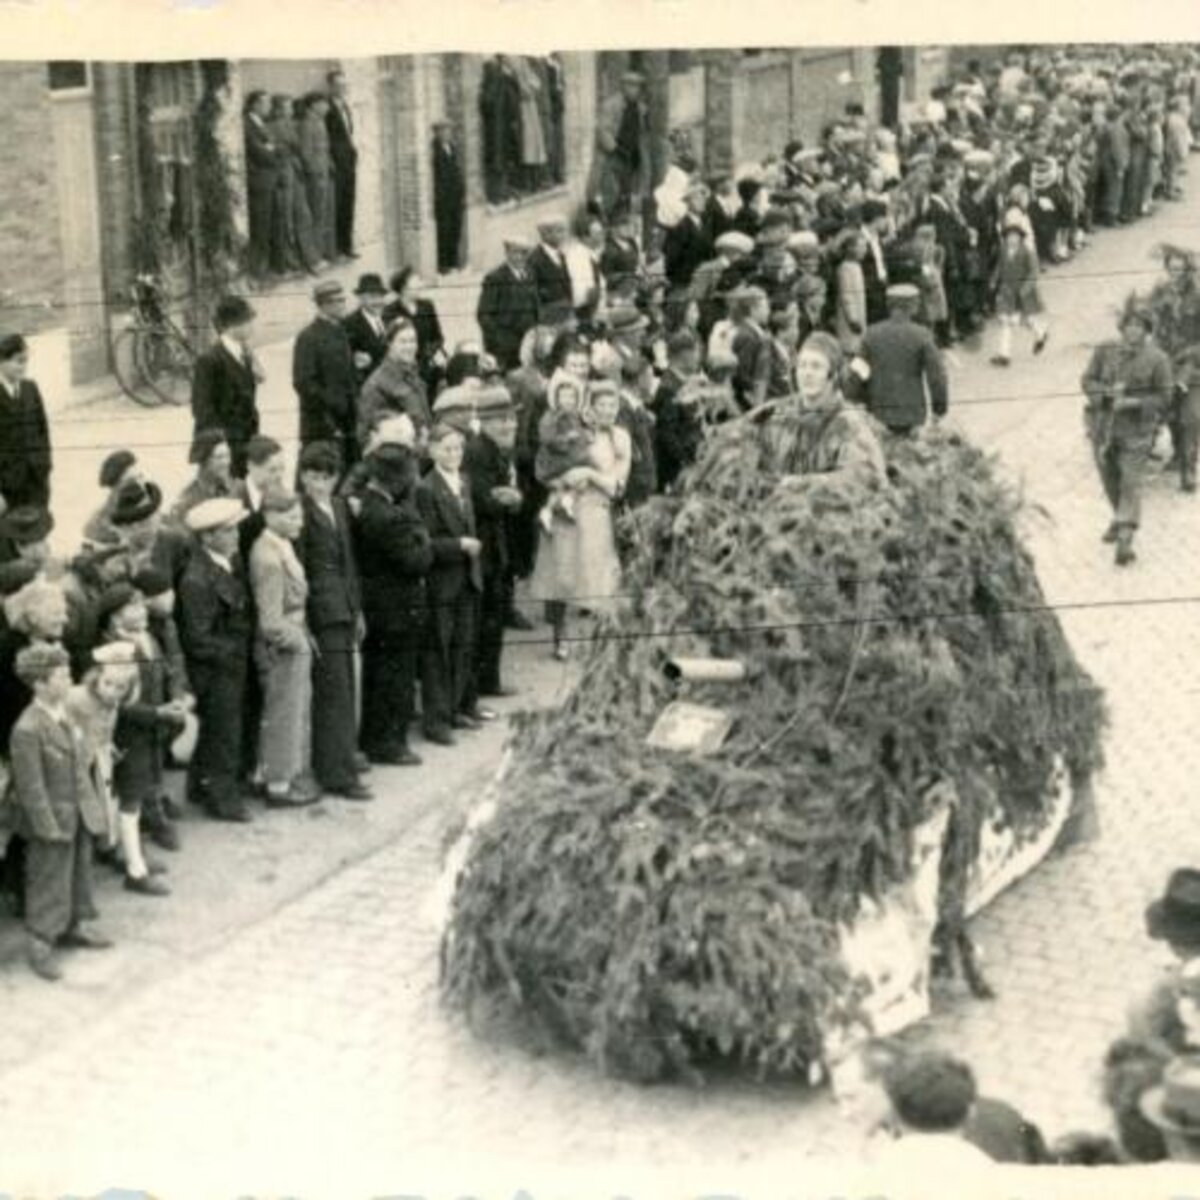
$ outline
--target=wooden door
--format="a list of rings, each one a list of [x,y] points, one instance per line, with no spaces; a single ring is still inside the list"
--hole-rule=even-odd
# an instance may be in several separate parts
[[[102,377],[108,371],[105,298],[102,267],[93,94],[88,63],[63,63],[50,73],[58,196],[65,279],[65,298],[67,306],[72,383],[80,383]]]

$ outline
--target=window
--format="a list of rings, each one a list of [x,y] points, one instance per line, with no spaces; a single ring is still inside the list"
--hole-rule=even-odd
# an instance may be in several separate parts
[[[90,85],[88,63],[81,61],[54,61],[47,64],[48,87],[53,92],[59,92],[87,90]]]
[[[497,55],[489,57],[483,65],[479,98],[482,164],[485,195],[490,204],[500,204],[555,188],[565,182],[565,79],[561,56],[553,54],[544,56]]]

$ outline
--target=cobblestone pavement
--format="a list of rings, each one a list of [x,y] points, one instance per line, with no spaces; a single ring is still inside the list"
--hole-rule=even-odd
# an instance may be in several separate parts
[[[48,1168],[85,1186],[184,1181],[199,1194],[246,1194],[262,1182],[347,1196],[349,1176],[400,1185],[431,1164],[447,1189],[486,1159],[630,1168],[632,1190],[638,1164],[702,1165],[725,1188],[747,1170],[823,1154],[854,1154],[855,1141],[824,1096],[801,1101],[790,1089],[727,1084],[704,1090],[643,1089],[598,1078],[578,1062],[477,1040],[438,1008],[436,935],[422,914],[448,828],[499,750],[498,737],[463,771],[411,806],[405,828],[389,844],[205,952],[191,955],[128,996],[97,983],[95,1007],[74,1006],[75,1031],[36,1040],[40,996],[28,981],[10,985],[0,1039],[18,1042],[0,1079],[0,1158],[6,1175],[35,1185]],[[1029,531],[1045,584],[1083,661],[1107,690],[1112,714],[1108,767],[1096,790],[1104,830],[1100,841],[1051,861],[1003,896],[975,924],[999,998],[987,1003],[949,995],[915,1036],[955,1048],[975,1064],[984,1090],[1021,1106],[1051,1134],[1103,1125],[1096,1067],[1131,995],[1149,982],[1162,959],[1141,934],[1141,912],[1172,866],[1200,858],[1194,781],[1200,774],[1200,747],[1189,721],[1197,690],[1190,664],[1200,660],[1200,581],[1196,564],[1197,503],[1163,477],[1150,488],[1137,567],[1118,574],[1099,538],[1108,518],[1083,439],[1077,382],[1091,344],[1108,335],[1122,295],[1153,280],[1152,246],[1196,226],[1200,195],[1128,230],[1105,232],[1079,261],[1048,273],[1043,292],[1055,322],[1047,353],[1001,372],[986,365],[987,348],[955,353],[955,418],[974,439],[993,447],[1045,517],[1031,516]],[[100,965],[79,964],[77,991],[85,1000]],[[563,676],[544,674],[535,683],[548,701]]]

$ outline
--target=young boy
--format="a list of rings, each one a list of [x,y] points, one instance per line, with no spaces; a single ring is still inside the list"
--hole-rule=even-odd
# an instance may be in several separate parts
[[[65,706],[72,685],[68,653],[58,644],[35,643],[18,652],[15,666],[18,677],[32,690],[34,698],[18,720],[11,735],[13,784],[21,815],[21,830],[26,842],[25,912],[29,962],[35,973],[49,982],[62,978],[55,947],[101,949],[112,945],[106,938],[85,929],[82,923],[97,916],[92,899],[91,863],[94,838],[106,832],[106,813],[90,782],[87,769],[88,757],[82,733],[69,721]]]

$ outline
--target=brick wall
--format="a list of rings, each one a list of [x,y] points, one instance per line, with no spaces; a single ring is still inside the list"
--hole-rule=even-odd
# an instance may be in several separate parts
[[[4,181],[0,212],[0,327],[18,329],[31,334],[65,324],[68,318],[62,309],[64,270],[57,199],[55,145],[45,63],[0,62],[0,111],[5,113],[4,132],[0,139],[0,180]]]

